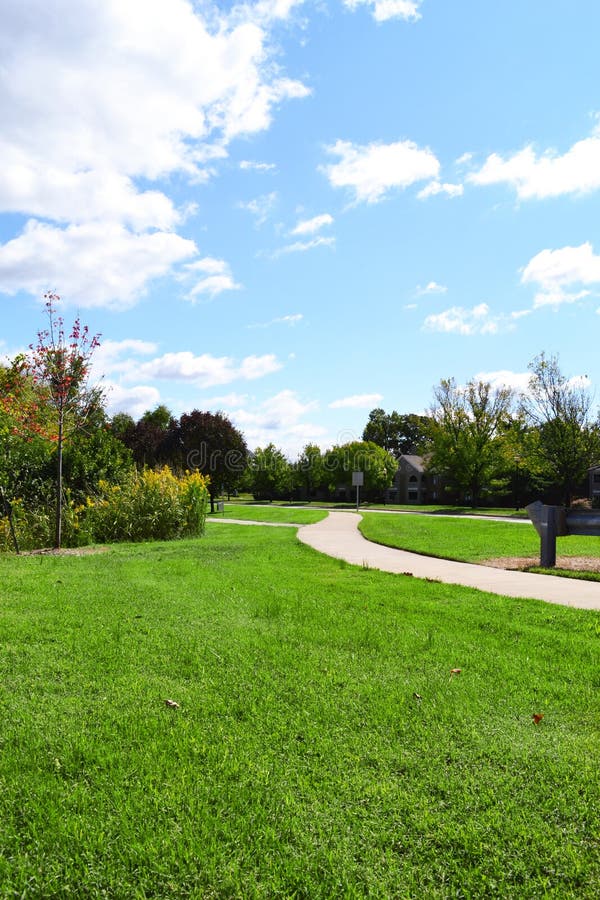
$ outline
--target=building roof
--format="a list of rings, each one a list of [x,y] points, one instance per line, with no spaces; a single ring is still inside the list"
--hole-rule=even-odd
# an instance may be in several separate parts
[[[408,464],[408,466],[421,473],[424,473],[425,470],[423,457],[417,455],[409,454],[404,454],[400,456],[399,462]]]

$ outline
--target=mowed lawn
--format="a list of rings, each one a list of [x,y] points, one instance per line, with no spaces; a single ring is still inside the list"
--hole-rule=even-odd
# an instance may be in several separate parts
[[[299,525],[312,524],[324,519],[327,515],[327,511],[317,510],[289,508],[273,505],[246,505],[231,503],[225,503],[223,513],[214,513],[208,518],[228,518],[282,524],[295,524]]]
[[[500,557],[531,557],[532,562],[539,561],[540,549],[540,538],[531,523],[490,521],[483,519],[474,519],[403,514],[381,514],[369,512],[363,516],[359,527],[364,536],[370,540],[390,546],[423,554],[469,562],[477,562]],[[600,557],[600,537],[568,536],[557,538],[557,556]]]
[[[294,530],[209,524],[202,540],[122,546],[95,555],[0,558],[0,897],[216,898],[597,897],[600,891],[600,614],[514,599],[344,565],[297,543]]]

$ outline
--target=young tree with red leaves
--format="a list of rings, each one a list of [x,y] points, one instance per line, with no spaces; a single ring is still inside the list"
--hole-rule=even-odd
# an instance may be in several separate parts
[[[99,344],[98,336],[90,336],[87,326],[82,326],[77,317],[69,333],[65,331],[63,318],[57,314],[56,306],[60,299],[56,293],[46,293],[44,297],[48,319],[48,327],[38,332],[36,344],[30,346],[29,353],[17,357],[5,376],[6,389],[3,393],[2,406],[13,422],[13,431],[26,437],[37,433],[56,444],[56,497],[55,548],[61,547],[63,493],[63,450],[66,438],[85,424],[92,411],[101,405],[102,391],[97,387],[90,387],[88,381],[92,356]]]

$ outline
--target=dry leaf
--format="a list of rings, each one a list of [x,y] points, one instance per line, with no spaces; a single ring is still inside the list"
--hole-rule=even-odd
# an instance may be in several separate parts
[[[165,705],[170,708],[179,709],[180,707],[179,703],[173,700],[169,699],[165,699]]]
[[[451,677],[453,675],[457,675],[461,674],[461,668],[454,668],[450,670]]]
[[[538,714],[533,714],[532,718],[535,725],[538,725],[544,717],[544,714]]]
[[[419,694],[415,692],[413,694],[413,698],[419,701],[422,700],[422,696]]]

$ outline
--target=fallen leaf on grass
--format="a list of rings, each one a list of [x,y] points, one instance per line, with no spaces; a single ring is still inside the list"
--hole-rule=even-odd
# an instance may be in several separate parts
[[[413,694],[413,698],[416,700],[420,701],[422,700],[422,696],[419,694],[415,692]]]
[[[165,705],[170,708],[176,709],[180,709],[180,704],[173,700],[169,699],[165,699]]]
[[[450,674],[451,676],[460,675],[462,670],[461,668],[454,668],[450,670]]]
[[[544,714],[538,714],[533,714],[532,717],[533,721],[535,725],[539,725],[539,724],[544,717]]]

